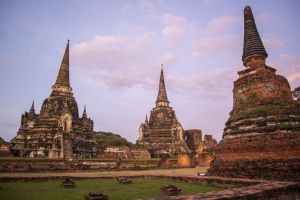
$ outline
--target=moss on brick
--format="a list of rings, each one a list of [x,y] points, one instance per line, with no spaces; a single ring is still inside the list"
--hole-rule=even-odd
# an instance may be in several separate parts
[[[292,124],[293,123],[287,122],[289,123],[280,124],[279,126],[281,130],[290,130],[291,131],[296,129],[297,127]]]

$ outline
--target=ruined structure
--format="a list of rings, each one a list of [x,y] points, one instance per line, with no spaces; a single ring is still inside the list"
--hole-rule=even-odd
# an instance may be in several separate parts
[[[217,145],[217,141],[215,139],[214,140],[212,135],[207,135],[209,134],[204,135],[204,139],[202,141],[202,131],[197,129],[194,129],[190,130],[185,130],[184,133],[185,140],[191,152],[194,156],[194,164],[198,166],[205,167],[209,167],[211,162],[213,159],[213,148]]]
[[[10,143],[5,141],[1,136],[0,139],[0,156],[3,157],[12,156],[11,152],[10,151]]]
[[[293,94],[294,97],[297,102],[300,103],[300,87],[298,87],[294,89]]]
[[[202,131],[198,129],[192,129],[190,130],[185,130],[184,133],[184,138],[186,142],[188,147],[191,151],[191,153],[196,155],[205,152],[211,152],[213,147],[217,145],[217,142],[214,138],[213,140],[213,136],[208,134],[205,134],[203,140],[202,139]]]
[[[113,159],[125,159],[133,157],[131,155],[131,153],[129,147],[125,146],[109,146],[105,148],[103,153],[102,153],[100,157],[102,158]]]
[[[190,151],[186,144],[184,140],[184,131],[181,125],[178,121],[176,117],[175,112],[171,106],[170,108],[169,101],[167,96],[164,78],[163,68],[162,67],[160,76],[159,89],[155,107],[151,111],[149,121],[146,115],[145,122],[140,125],[139,130],[139,138],[137,142],[137,146],[147,149],[152,157],[161,157],[164,155],[171,157],[176,157],[182,152],[186,153],[190,153]]]
[[[131,151],[132,158],[139,159],[147,159],[151,158],[151,156],[148,150],[144,148],[140,147],[139,147],[136,145],[134,145],[134,146],[130,148],[130,153]]]
[[[36,113],[34,107],[34,102],[32,105],[30,111],[22,114],[21,121],[21,125],[16,137],[11,140],[11,150],[15,156],[41,157],[56,158],[82,158],[95,156],[97,152],[97,146],[94,139],[93,128],[93,121],[87,116],[85,107],[81,119],[79,116],[77,103],[73,95],[69,79],[69,42],[68,42],[62,61],[55,84],[52,87],[52,91],[49,97],[44,100],[39,114]]]
[[[225,127],[222,140],[214,150],[216,156],[209,171],[209,175],[253,178],[276,179],[296,179],[300,180],[300,107],[296,100],[293,99],[291,88],[286,78],[275,74],[276,70],[266,65],[265,62],[268,55],[264,47],[256,27],[251,9],[248,5],[244,10],[244,44],[242,60],[246,69],[238,72],[239,78],[234,82],[233,97],[233,107]],[[298,98],[299,93],[295,90],[295,97]]]

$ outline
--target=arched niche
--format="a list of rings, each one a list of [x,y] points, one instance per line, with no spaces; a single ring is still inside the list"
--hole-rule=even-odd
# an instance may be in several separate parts
[[[72,116],[68,111],[66,114],[65,112],[62,116],[61,120],[62,128],[64,132],[70,132],[72,129]]]

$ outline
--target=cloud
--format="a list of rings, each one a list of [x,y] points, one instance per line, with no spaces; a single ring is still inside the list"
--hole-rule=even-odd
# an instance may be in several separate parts
[[[171,44],[175,44],[177,43],[185,36],[186,30],[187,29],[189,25],[187,22],[186,18],[168,13],[168,14],[163,15],[163,21],[165,25],[162,31],[163,36],[166,41]]]
[[[212,56],[219,56],[217,57],[232,55],[236,55],[241,46],[241,40],[240,42],[241,37],[234,31],[240,22],[240,17],[236,16],[219,16],[214,18],[209,21],[207,26],[203,30],[199,32],[196,38],[193,42],[194,46],[193,57],[199,61],[206,58],[212,59]]]
[[[235,52],[239,47],[240,43],[238,39],[235,35],[231,34],[227,34],[229,35],[223,35],[213,36],[215,35],[209,36],[199,36],[199,38],[195,41],[194,46],[195,49],[193,53],[193,57],[196,59],[200,60],[210,55],[214,55],[219,57],[223,55],[227,55],[231,53],[234,49]]]
[[[228,67],[221,67],[223,68],[202,70],[196,71],[190,75],[186,76],[182,75],[168,75],[167,77],[169,89],[177,92],[183,94],[191,96],[197,96],[198,98],[203,100],[212,99],[216,100],[221,99],[231,94],[231,90],[232,82],[235,78],[236,74],[236,68]]]
[[[187,23],[187,19],[185,17],[174,15],[170,13],[167,13],[163,15],[163,20],[165,24],[173,25],[176,24],[185,24]]]
[[[288,76],[288,80],[291,82],[294,82],[298,80],[299,82],[300,76],[300,72],[296,73],[295,73]]]
[[[256,25],[257,24],[262,24],[269,23],[269,19],[270,21],[271,19],[272,18],[270,14],[266,13],[262,13],[257,15],[256,16],[254,12],[255,18]]]
[[[128,32],[121,35],[97,35],[92,39],[73,45],[71,54],[72,59],[79,73],[83,74],[96,83],[106,87],[119,88],[119,89],[140,86],[147,88],[153,88],[156,84],[157,74],[159,70],[161,62],[171,70],[176,63],[178,55],[168,48],[166,43],[161,42],[162,36],[161,32],[147,32],[143,27],[139,27],[137,32]],[[167,42],[173,43],[181,39],[186,31],[184,30],[186,19],[182,17],[170,14],[166,14],[161,16],[165,25],[163,30],[163,34]],[[127,23],[124,25],[132,27],[133,25]],[[148,5],[146,1],[144,5]]]
[[[155,5],[149,0],[141,0],[139,5],[142,12],[146,14],[146,15],[151,17],[153,18],[157,18],[159,16],[158,11]]]
[[[287,78],[290,83],[292,87],[292,89],[300,86],[300,58],[294,55],[285,53],[280,55],[279,67],[278,68],[281,74],[282,73]]]
[[[238,25],[239,22],[241,22],[241,18],[238,16],[219,16],[209,21],[207,28],[207,32],[211,34],[218,34],[222,33],[223,34],[225,32],[232,31],[236,25]]]
[[[272,42],[278,47],[280,47],[284,46],[284,44],[283,40],[282,40],[279,38],[273,38]]]
[[[183,37],[185,32],[184,28],[183,28],[178,25],[169,25],[165,27],[162,31],[162,33],[166,41],[170,43],[176,43]]]
[[[160,59],[163,52],[156,52],[160,45],[155,39],[154,34],[150,32],[145,32],[138,35],[103,36],[99,35],[95,36],[92,40],[82,42],[71,47],[71,52],[72,60],[79,74],[83,74],[88,78],[107,87],[116,88],[125,88],[132,87],[136,85],[142,85],[148,82],[147,79],[151,79],[155,72],[154,67],[160,68]],[[176,56],[172,54],[166,54],[166,61],[169,62]]]
[[[284,41],[281,39],[277,37],[272,37],[266,38],[268,37],[262,37],[262,40],[264,45],[266,49],[271,49],[269,50],[273,49],[275,50],[284,46]]]
[[[195,30],[192,22],[188,22],[186,18],[168,13],[162,16],[164,27],[162,35],[158,32],[139,31],[134,35],[130,33],[123,35],[96,35],[93,39],[76,44],[72,48],[72,59],[79,73],[84,75],[94,82],[108,88],[121,89],[132,88],[138,86],[148,89],[156,89],[159,76],[160,63],[163,62],[165,69],[166,82],[169,90],[188,95],[197,96],[202,99],[209,98],[214,98],[228,95],[229,90],[224,88],[231,86],[236,74],[231,66],[227,69],[219,64],[221,60],[222,55],[232,54],[236,55],[239,43],[235,34],[228,31],[225,34],[224,27],[217,25],[224,21],[231,26],[236,23],[236,17],[227,17],[229,16],[213,18],[203,30]],[[180,41],[183,37],[186,41],[184,55],[177,55],[178,53],[175,48],[168,46],[169,42],[173,44]],[[217,62],[214,58],[208,67],[202,58],[218,57]],[[163,37],[167,42],[161,42],[160,37]],[[184,44],[177,44],[179,49]],[[213,30],[214,34],[207,34]],[[200,34],[194,35],[191,32]],[[191,65],[196,69],[192,70]],[[187,49],[186,44],[190,44]]]
[[[175,54],[170,52],[169,52],[165,54],[162,59],[162,63],[167,65],[170,66],[171,66],[176,62],[177,58]]]

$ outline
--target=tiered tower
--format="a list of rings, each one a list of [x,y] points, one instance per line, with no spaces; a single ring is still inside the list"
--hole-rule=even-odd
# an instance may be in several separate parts
[[[170,108],[169,101],[167,95],[165,83],[164,78],[163,65],[162,67],[160,77],[158,94],[155,107],[151,111],[149,121],[146,115],[145,122],[140,125],[139,130],[139,138],[136,144],[140,147],[147,149],[152,157],[163,157],[161,156],[177,157],[179,154],[184,152],[189,153],[190,151],[187,146],[184,140],[184,131],[181,125],[178,121],[176,117],[175,112],[171,106]]]
[[[45,99],[41,108],[40,114],[35,114],[34,102],[29,112],[25,112],[21,119],[21,126],[16,137],[12,139],[12,152],[16,155],[21,156],[58,158],[89,157],[97,155],[97,145],[94,139],[93,128],[93,121],[89,118],[87,118],[86,110],[84,107],[84,112],[82,118],[79,118],[77,103],[73,95],[69,77],[69,41],[68,41],[55,84],[52,87],[52,91],[49,97]]]
[[[268,55],[264,47],[261,39],[256,27],[255,21],[250,7],[246,6],[244,10],[244,44],[242,60],[246,69],[238,72],[239,78],[234,82],[233,97],[233,108],[225,127],[222,140],[215,149],[215,158],[208,173],[211,175],[253,178],[276,179],[300,179],[300,105],[293,99],[290,86],[286,78],[275,74],[276,70],[266,65],[265,62]]]

